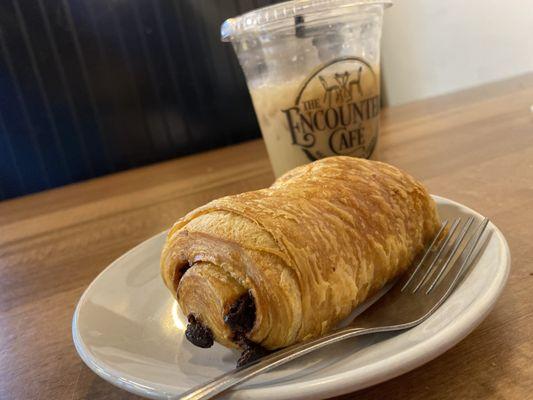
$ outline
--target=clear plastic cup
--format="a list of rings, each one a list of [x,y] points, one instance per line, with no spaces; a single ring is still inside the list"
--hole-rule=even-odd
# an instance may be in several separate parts
[[[297,166],[326,156],[343,155],[370,158],[377,143],[379,128],[380,92],[380,42],[384,7],[391,5],[391,1],[353,0],[294,0],[255,10],[225,21],[221,29],[222,41],[231,41],[245,75],[258,120],[276,177]]]

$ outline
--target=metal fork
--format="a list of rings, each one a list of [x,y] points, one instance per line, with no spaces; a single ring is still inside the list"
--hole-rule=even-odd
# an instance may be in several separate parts
[[[429,247],[418,260],[393,285],[389,291],[357,317],[347,326],[333,331],[319,338],[290,346],[264,357],[252,364],[234,370],[222,375],[207,383],[196,387],[178,397],[183,400],[193,400],[208,399],[240,383],[318,349],[345,339],[368,334],[409,329],[421,323],[436,311],[456,288],[472,264],[474,252],[489,221],[486,217],[470,235],[465,244],[465,240],[475,219],[471,216],[463,225],[460,231],[456,234],[461,222],[461,218],[456,218],[450,227],[448,221],[444,221]]]

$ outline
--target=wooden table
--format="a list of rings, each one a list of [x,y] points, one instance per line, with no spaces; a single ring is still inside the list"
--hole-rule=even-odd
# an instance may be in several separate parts
[[[0,203],[0,399],[123,399],[136,398],[99,378],[85,366],[75,352],[71,337],[71,320],[74,308],[83,291],[102,269],[128,249],[164,229],[188,210],[219,196],[264,187],[272,182],[273,178],[262,140],[163,163]],[[457,346],[428,364],[393,380],[345,397],[356,399],[533,399],[533,111],[533,74],[442,97],[384,110],[379,157],[409,171],[423,181],[433,193],[457,200],[488,216],[502,229],[510,244],[513,261],[509,282],[494,310],[478,328]]]

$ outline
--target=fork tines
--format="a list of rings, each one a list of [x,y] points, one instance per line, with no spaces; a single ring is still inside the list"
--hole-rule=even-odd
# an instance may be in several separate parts
[[[439,230],[426,251],[403,286],[401,291],[408,290],[414,293],[422,289],[428,295],[445,280],[448,290],[452,290],[469,269],[476,248],[490,220],[484,218],[471,233],[475,218],[471,215],[458,231],[462,218],[457,218],[450,224],[448,220],[443,221]],[[465,239],[469,234],[468,239],[464,245]]]

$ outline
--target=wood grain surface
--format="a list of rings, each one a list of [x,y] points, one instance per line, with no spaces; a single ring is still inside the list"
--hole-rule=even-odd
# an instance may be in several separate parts
[[[112,386],[92,373],[77,356],[71,337],[71,319],[75,305],[87,285],[112,261],[133,246],[166,228],[187,211],[219,196],[260,188],[271,184],[273,177],[262,141],[255,141],[207,153],[175,160],[13,200],[0,203],[0,399],[132,399],[137,397]],[[382,134],[378,152],[379,159],[395,164],[421,179],[432,192],[461,202],[488,216],[503,231],[509,242],[513,260],[509,282],[495,308],[478,328],[450,351],[416,370],[377,386],[341,397],[345,399],[533,399],[533,111],[533,74],[517,78],[442,97],[384,110],[382,117]]]

